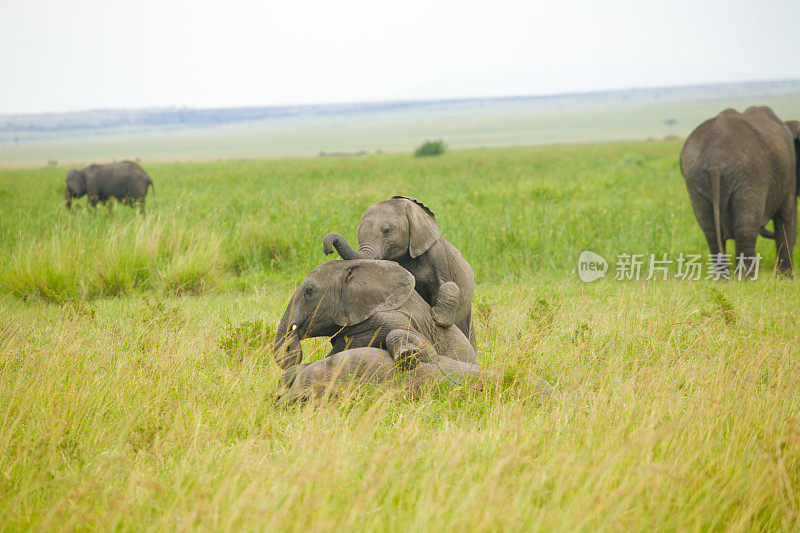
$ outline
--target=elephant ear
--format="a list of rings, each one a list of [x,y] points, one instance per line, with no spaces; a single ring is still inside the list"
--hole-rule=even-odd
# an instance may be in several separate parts
[[[435,215],[433,211],[422,202],[419,200],[413,197],[404,196],[400,195],[396,195],[391,198],[394,199],[402,199],[407,200],[414,203],[435,219]]]
[[[440,236],[434,213],[420,201],[413,197],[395,196],[394,199],[403,199],[407,201],[407,213],[409,225],[409,253],[412,258],[416,258],[424,253],[438,240]]]
[[[395,262],[380,260],[341,261],[347,264],[341,275],[341,298],[334,320],[337,325],[344,327],[364,322],[375,313],[395,309],[402,305],[409,297],[414,290],[415,283],[413,275]]]

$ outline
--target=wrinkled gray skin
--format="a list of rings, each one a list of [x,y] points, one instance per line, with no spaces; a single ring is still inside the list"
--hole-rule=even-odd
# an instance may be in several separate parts
[[[423,364],[430,364],[439,368],[439,375],[450,373],[463,377],[480,378],[488,374],[475,365],[476,354],[466,336],[455,326],[441,327],[434,322],[429,306],[414,289],[414,277],[395,262],[379,260],[345,260],[324,263],[315,268],[299,285],[287,306],[277,330],[273,350],[276,361],[285,372],[281,380],[283,389],[292,387],[297,378],[308,372],[321,371],[315,366],[302,364],[303,356],[300,340],[311,337],[330,336],[332,345],[328,358],[336,356],[332,362],[325,361],[323,365],[352,365],[348,359],[353,348],[377,347],[386,350],[394,363],[404,369],[413,371]],[[423,372],[427,367],[423,367],[417,372]]]
[[[777,267],[784,274],[792,277],[792,255],[796,234],[797,195],[800,190],[800,125],[797,121],[783,122],[767,107],[750,107],[743,114],[729,108],[697,127],[687,139],[681,151],[680,164],[696,217],[708,243],[712,255],[725,252],[725,241],[734,238],[736,246],[736,257],[754,258],[757,235],[775,239],[777,251]],[[764,227],[772,218],[775,232],[768,232]],[[749,270],[753,260],[744,259],[743,263]]]
[[[283,405],[306,400],[338,397],[350,390],[362,389],[371,385],[396,386],[401,380],[408,385],[413,397],[418,397],[436,387],[468,386],[478,389],[482,387],[487,379],[492,377],[491,372],[477,370],[476,365],[442,357],[435,363],[420,363],[400,377],[394,360],[388,351],[380,348],[367,347],[347,349],[310,364],[289,368],[282,377],[276,400]],[[541,393],[552,394],[555,390],[546,382],[542,381]]]
[[[335,398],[349,387],[360,388],[372,384],[382,385],[389,384],[394,386],[397,382],[397,372],[395,363],[388,351],[378,348],[368,347],[344,350],[323,359],[307,365],[298,365],[290,367],[282,376],[277,398],[280,403],[290,403],[297,400],[319,399],[327,395]]]
[[[125,161],[118,163],[99,165],[93,164],[81,170],[70,170],[66,178],[65,207],[70,208],[73,199],[87,195],[90,206],[96,206],[98,201],[105,202],[113,197],[124,203],[144,205],[145,197],[148,191],[148,187],[153,184],[152,179],[138,164],[130,161]]]
[[[370,206],[361,217],[357,230],[359,249],[355,251],[343,236],[337,233],[328,233],[323,240],[323,250],[325,254],[332,254],[334,247],[343,259],[379,259],[396,261],[414,276],[416,290],[431,307],[432,318],[441,328],[454,324],[470,339],[473,349],[477,349],[472,319],[471,306],[474,284],[473,270],[457,248],[440,236],[433,212],[418,200],[411,197],[396,196],[390,199]]]

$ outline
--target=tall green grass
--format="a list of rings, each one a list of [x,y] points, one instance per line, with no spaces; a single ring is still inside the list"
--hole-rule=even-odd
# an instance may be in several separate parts
[[[540,274],[570,275],[580,252],[586,247],[612,259],[618,253],[706,253],[706,245],[694,220],[678,167],[679,141],[670,142],[455,152],[438,158],[421,160],[399,155],[317,160],[237,161],[146,166],[156,181],[156,195],[151,195],[145,216],[121,205],[93,210],[80,203],[71,213],[60,207],[65,169],[0,172],[3,216],[0,222],[0,246],[7,251],[0,260],[0,289],[22,296],[38,296],[55,300],[124,294],[144,290],[199,293],[214,287],[245,286],[265,277],[281,281],[295,281],[324,259],[320,240],[327,231],[339,231],[356,243],[354,233],[360,214],[370,204],[400,193],[417,196],[437,213],[442,234],[459,247],[475,269],[479,282],[488,283]],[[759,243],[768,270],[774,265],[774,251],[768,242]]]
[[[706,253],[677,168],[678,142],[463,151],[421,160],[397,155],[348,159],[236,161],[146,166],[158,190],[144,215],[125,207],[60,209],[64,168],[0,172],[0,523],[3,529],[532,530],[792,530],[800,527],[800,291],[796,282],[773,277],[774,251],[768,242],[758,242],[765,259],[759,281],[743,283],[657,281],[580,283],[575,272],[578,253],[587,248],[613,259],[616,253]],[[323,259],[320,237],[333,229],[353,239],[358,217],[366,206],[394,194],[415,195],[437,212],[442,234],[460,248],[476,271],[475,314],[481,365],[497,370],[503,379],[481,392],[439,392],[412,402],[401,388],[354,395],[349,401],[276,410],[269,395],[281,371],[270,360],[269,340],[295,283]],[[303,342],[309,361],[326,355],[330,344],[323,339]],[[549,400],[537,395],[535,376],[555,384],[559,393]]]
[[[84,212],[67,219],[63,218],[36,238],[29,240],[19,239],[12,245],[0,279],[0,284],[14,295],[25,297],[38,297],[55,301],[122,295],[134,290],[156,289],[168,292],[200,292],[213,283],[223,262],[221,238],[205,222],[190,228],[186,227],[173,215],[164,216],[154,215],[140,219],[122,212],[112,221],[98,219],[102,214]],[[111,207],[116,211],[125,207]]]

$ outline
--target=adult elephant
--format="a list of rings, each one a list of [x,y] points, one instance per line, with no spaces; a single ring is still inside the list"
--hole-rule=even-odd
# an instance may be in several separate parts
[[[726,109],[715,117],[704,122],[693,131],[684,143],[680,157],[681,169],[696,217],[709,245],[712,256],[717,258],[717,268],[723,268],[720,259],[725,252],[725,242],[732,237],[735,241],[737,260],[746,271],[752,271],[757,234],[775,239],[777,251],[777,268],[784,274],[792,276],[792,255],[796,236],[797,196],[800,191],[800,164],[798,158],[800,147],[800,122],[782,122],[769,107],[750,107],[742,114],[733,109]],[[763,228],[771,218],[774,223],[774,232],[769,232]]]
[[[282,389],[292,389],[297,378],[301,377],[303,392],[310,388],[308,381],[319,383],[329,365],[373,369],[388,380],[386,360],[379,353],[358,351],[363,348],[379,348],[387,352],[392,362],[424,382],[440,381],[442,377],[460,383],[469,380],[480,380],[490,375],[475,364],[476,354],[466,336],[456,326],[440,327],[434,322],[429,306],[414,289],[414,277],[397,263],[383,260],[346,260],[323,263],[310,272],[297,288],[287,306],[277,329],[273,352],[277,363],[285,371],[281,379]],[[330,336],[332,348],[326,360],[309,365],[303,365],[302,338]]]
[[[455,324],[469,339],[472,346],[476,350],[475,332],[472,323],[471,305],[474,288],[474,275],[470,266],[456,247],[440,236],[434,213],[420,201],[412,197],[396,196],[370,206],[361,216],[357,230],[359,249],[355,251],[345,238],[337,233],[328,233],[323,240],[323,250],[326,255],[332,253],[334,248],[342,258],[347,260],[366,259],[390,260],[398,263],[414,276],[416,290],[431,307],[432,316],[437,326],[446,327]]]
[[[68,209],[71,205],[72,200],[86,195],[91,206],[96,206],[98,201],[105,202],[113,197],[125,203],[133,204],[138,203],[143,205],[149,186],[153,185],[152,179],[138,164],[129,161],[102,165],[92,164],[80,170],[70,170],[66,178],[65,204]]]

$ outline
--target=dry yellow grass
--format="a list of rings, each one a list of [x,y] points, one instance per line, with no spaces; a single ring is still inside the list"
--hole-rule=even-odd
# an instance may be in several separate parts
[[[800,527],[800,291],[797,284],[768,274],[775,254],[762,243],[766,271],[751,283],[577,281],[574,270],[578,253],[586,246],[605,254],[624,251],[705,252],[676,168],[675,143],[648,144],[453,153],[424,163],[394,156],[357,161],[295,161],[155,167],[158,194],[145,218],[123,209],[66,214],[40,199],[49,194],[57,204],[60,176],[49,170],[0,174],[2,209],[0,275],[0,521],[1,529],[406,530],[792,530]],[[269,338],[294,284],[322,257],[316,232],[354,230],[358,211],[392,187],[415,191],[439,212],[443,233],[462,248],[478,274],[475,304],[481,366],[504,369],[502,382],[480,393],[437,393],[413,402],[400,390],[372,391],[341,402],[276,410],[269,394],[279,373],[269,356]],[[559,394],[547,400],[536,395],[535,376],[555,384]],[[325,354],[325,340],[304,343],[312,359]],[[271,202],[278,190],[307,201]],[[329,186],[332,198],[300,193]],[[380,171],[387,180],[370,181]]]

